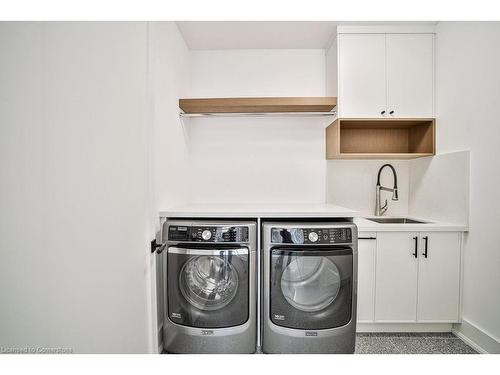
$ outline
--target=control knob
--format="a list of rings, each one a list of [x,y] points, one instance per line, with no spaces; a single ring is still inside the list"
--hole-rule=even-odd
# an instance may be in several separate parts
[[[201,235],[203,240],[207,241],[208,240],[212,237],[212,232],[209,230],[204,230]]]
[[[308,236],[308,238],[311,242],[315,242],[317,241],[319,237],[317,233],[315,232],[310,232]]]

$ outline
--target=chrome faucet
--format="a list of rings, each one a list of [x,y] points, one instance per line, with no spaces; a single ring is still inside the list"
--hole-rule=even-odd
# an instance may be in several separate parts
[[[385,205],[381,206],[381,190],[392,192],[393,193],[392,200],[394,201],[398,201],[397,175],[394,167],[390,164],[385,164],[379,169],[378,174],[376,188],[376,200],[375,215],[380,216],[384,214],[387,210],[388,206],[387,200],[385,200]],[[387,187],[381,186],[380,181],[381,171],[386,167],[390,167],[393,173],[394,185],[392,189]]]

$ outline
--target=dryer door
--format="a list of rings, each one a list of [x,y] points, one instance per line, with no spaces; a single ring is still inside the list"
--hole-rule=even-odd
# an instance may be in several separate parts
[[[299,247],[292,248],[273,248],[271,252],[270,269],[270,319],[274,324],[285,327],[308,330],[313,330],[333,328],[345,325],[351,320],[353,275],[352,266],[353,253],[351,249],[346,247],[317,250],[319,248]]]
[[[248,248],[193,248],[171,247],[167,251],[167,271],[168,313],[169,319],[176,324],[204,328],[222,328],[240,325],[248,321],[249,309],[249,253]]]

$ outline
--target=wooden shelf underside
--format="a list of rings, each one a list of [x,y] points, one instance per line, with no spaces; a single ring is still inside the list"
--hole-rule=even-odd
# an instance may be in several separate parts
[[[413,159],[422,157],[433,156],[433,153],[341,153],[337,159]]]
[[[182,111],[187,114],[233,113],[271,113],[316,112],[330,112],[335,108],[337,101],[337,97],[263,97],[259,98],[255,97],[249,98],[212,98],[190,99],[179,99],[179,106]]]
[[[414,119],[416,118],[381,118],[379,119],[341,119],[343,129],[406,129],[411,128],[422,125],[428,125],[435,120],[431,118]]]

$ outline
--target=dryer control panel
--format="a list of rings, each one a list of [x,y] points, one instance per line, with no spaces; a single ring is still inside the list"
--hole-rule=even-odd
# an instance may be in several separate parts
[[[168,240],[173,241],[197,242],[226,243],[245,243],[249,241],[249,228],[246,226],[192,226],[170,225],[168,228]]]
[[[271,230],[271,243],[292,244],[343,244],[352,242],[352,233],[351,228],[273,228]]]

